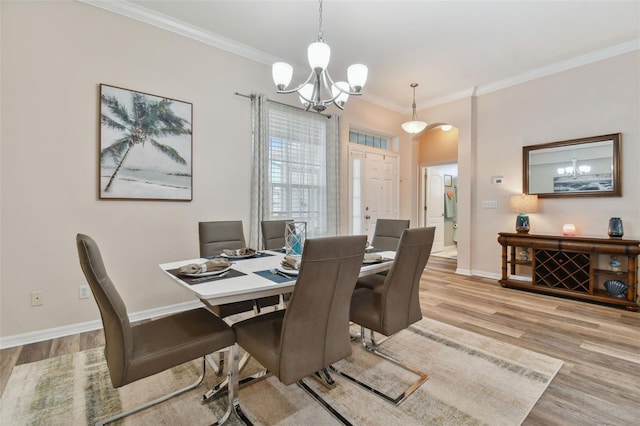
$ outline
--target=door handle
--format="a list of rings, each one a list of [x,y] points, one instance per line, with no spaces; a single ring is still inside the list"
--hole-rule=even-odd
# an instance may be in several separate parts
[[[366,215],[365,218],[365,219],[369,219],[372,217],[370,215]]]

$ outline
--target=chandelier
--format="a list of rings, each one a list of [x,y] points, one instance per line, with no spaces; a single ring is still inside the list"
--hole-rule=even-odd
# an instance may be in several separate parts
[[[589,173],[591,170],[591,166],[587,165],[582,165],[578,166],[576,156],[574,152],[572,160],[572,166],[562,167],[557,169],[557,172],[559,175],[571,177],[575,179],[579,176]]]
[[[307,51],[309,64],[312,70],[307,80],[295,88],[287,90],[287,87],[291,81],[293,73],[292,65],[282,62],[275,62],[272,67],[272,75],[279,94],[287,94],[297,92],[301,102],[307,110],[312,109],[318,112],[324,111],[328,105],[332,103],[342,110],[347,102],[349,95],[360,95],[367,78],[368,70],[364,64],[353,64],[347,69],[348,82],[342,81],[334,82],[327,70],[330,58],[330,47],[324,42],[322,28],[322,0],[319,0],[319,29],[317,41],[309,45]]]
[[[413,111],[412,120],[404,123],[402,123],[402,129],[408,133],[416,134],[422,131],[427,127],[427,123],[423,121],[418,120],[416,110],[415,93],[415,89],[418,85],[418,83],[413,83],[409,85],[413,90],[413,102],[412,107]]]

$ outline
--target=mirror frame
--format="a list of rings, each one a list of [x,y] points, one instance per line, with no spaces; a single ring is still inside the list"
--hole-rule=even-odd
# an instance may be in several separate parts
[[[531,153],[537,150],[576,145],[581,145],[604,141],[613,140],[613,145],[612,160],[613,162],[612,177],[613,191],[573,191],[553,193],[537,193],[538,197],[543,198],[552,198],[561,197],[565,198],[574,197],[610,197],[622,196],[622,181],[621,176],[622,172],[620,142],[621,144],[621,133],[616,134],[612,134],[569,140],[533,145],[523,146],[523,194],[530,194],[529,189],[529,177],[530,173],[529,166],[529,158]]]

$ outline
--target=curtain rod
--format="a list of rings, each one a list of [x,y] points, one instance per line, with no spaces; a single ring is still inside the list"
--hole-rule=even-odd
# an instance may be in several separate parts
[[[306,109],[294,106],[284,103],[273,100],[267,98],[267,101],[273,103],[284,106],[296,109],[317,115],[321,115],[326,117],[331,119],[331,115],[323,114],[324,113],[313,112]],[[235,92],[235,95],[247,98],[253,100],[256,96],[257,95],[253,94],[248,95],[237,92]]]

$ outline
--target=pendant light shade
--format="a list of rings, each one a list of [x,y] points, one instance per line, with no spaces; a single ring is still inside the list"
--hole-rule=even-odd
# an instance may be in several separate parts
[[[418,85],[418,83],[413,83],[409,85],[413,90],[413,99],[412,108],[413,112],[412,116],[412,120],[404,123],[402,123],[402,127],[405,132],[412,134],[416,134],[421,132],[427,127],[427,123],[423,121],[418,120],[416,111],[415,94],[415,89]]]

